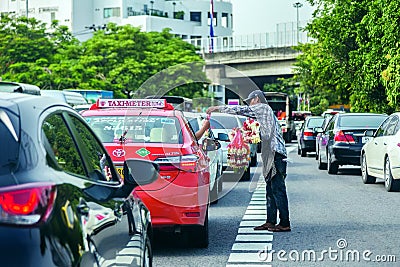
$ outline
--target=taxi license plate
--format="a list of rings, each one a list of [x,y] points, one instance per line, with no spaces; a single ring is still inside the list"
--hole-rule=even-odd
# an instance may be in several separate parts
[[[117,169],[116,167],[117,171],[120,175],[123,180],[124,177],[123,172],[123,168],[121,167],[117,167]]]
[[[371,139],[372,141],[372,137],[368,137],[364,136],[363,138],[362,136],[362,143],[366,143],[370,141]]]

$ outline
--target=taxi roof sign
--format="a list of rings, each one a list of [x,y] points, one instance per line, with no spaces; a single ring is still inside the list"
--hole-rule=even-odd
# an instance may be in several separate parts
[[[164,108],[168,105],[167,104],[165,99],[98,99],[96,104],[98,108]]]

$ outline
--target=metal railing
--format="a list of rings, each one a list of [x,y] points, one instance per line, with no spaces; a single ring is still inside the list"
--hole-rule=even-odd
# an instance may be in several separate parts
[[[250,34],[244,35],[228,36],[224,36],[209,38],[186,39],[186,41],[197,47],[201,53],[209,53],[228,52],[244,50],[263,49],[267,48],[296,46],[300,43],[307,43],[312,41],[313,39],[309,37],[307,32],[302,30],[297,33],[296,27],[291,23],[287,23],[283,24],[278,24],[276,32]],[[296,40],[298,36],[299,40]]]

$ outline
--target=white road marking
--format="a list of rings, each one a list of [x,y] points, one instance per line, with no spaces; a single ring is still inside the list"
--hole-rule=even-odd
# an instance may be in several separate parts
[[[265,251],[272,251],[272,243],[273,237],[272,232],[266,230],[256,231],[253,228],[264,223],[266,219],[265,192],[265,182],[260,179],[254,192],[248,207],[243,217],[238,230],[238,234],[232,247],[232,250],[227,263],[226,267],[237,267],[241,266],[250,267],[270,266],[271,262]]]

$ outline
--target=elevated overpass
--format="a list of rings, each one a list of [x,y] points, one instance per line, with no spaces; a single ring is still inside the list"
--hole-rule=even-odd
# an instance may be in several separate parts
[[[214,77],[218,76],[217,80],[224,80],[224,84],[234,84],[238,82],[237,79],[241,79],[244,76],[248,77],[254,81],[257,85],[262,85],[266,82],[275,80],[279,77],[285,77],[285,78],[293,76],[293,65],[300,52],[290,47],[273,47],[269,48],[265,48],[224,52],[210,53],[204,53],[203,57],[206,63],[206,72],[209,77]],[[238,71],[223,67],[225,66],[228,66]]]

